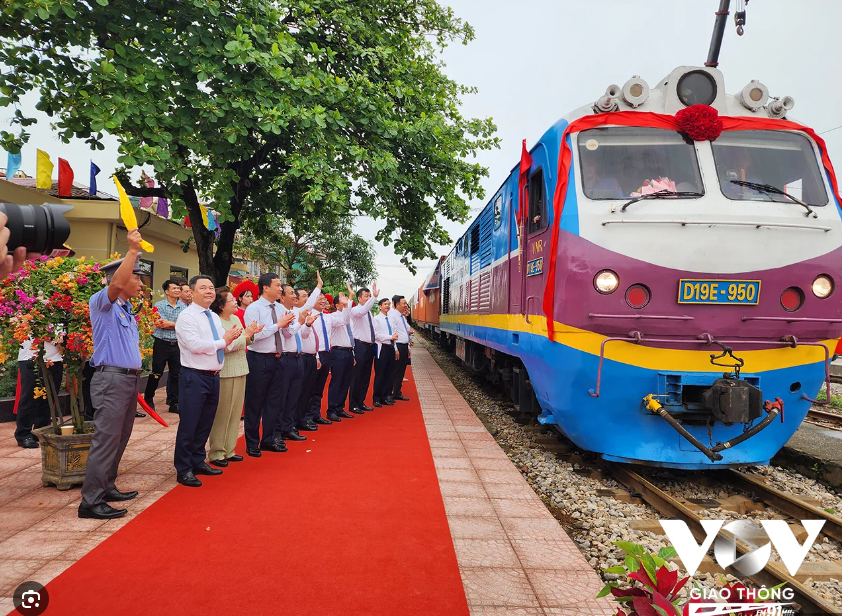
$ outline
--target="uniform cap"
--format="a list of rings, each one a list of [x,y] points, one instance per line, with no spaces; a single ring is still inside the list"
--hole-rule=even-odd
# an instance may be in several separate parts
[[[100,271],[107,276],[112,276],[117,270],[123,262],[125,258],[121,258],[100,267]],[[141,268],[140,259],[143,253],[138,253],[132,272],[134,274],[143,275],[145,271]]]

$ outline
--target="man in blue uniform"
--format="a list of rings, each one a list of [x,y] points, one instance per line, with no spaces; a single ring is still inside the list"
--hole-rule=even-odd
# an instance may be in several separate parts
[[[142,362],[139,347],[139,333],[129,300],[139,297],[142,291],[140,256],[141,235],[136,228],[128,231],[129,250],[123,259],[104,266],[101,271],[110,279],[109,285],[92,296],[89,303],[94,349],[90,364],[96,370],[91,381],[91,395],[96,411],[94,418],[95,429],[87,462],[85,482],[82,487],[82,498],[78,511],[79,518],[109,519],[118,518],[126,514],[128,510],[111,507],[107,501],[123,501],[135,498],[138,491],[120,492],[115,485],[119,464],[132,431],[137,405],[138,384]]]

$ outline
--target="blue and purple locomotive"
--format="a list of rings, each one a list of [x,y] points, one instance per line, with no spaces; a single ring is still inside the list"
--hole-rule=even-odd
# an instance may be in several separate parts
[[[436,301],[438,322],[419,322],[455,350],[468,367],[503,381],[523,411],[536,413],[541,423],[554,426],[581,448],[600,454],[605,460],[691,469],[767,463],[796,431],[828,376],[828,364],[842,327],[842,223],[838,187],[823,141],[811,130],[786,118],[794,100],[770,97],[767,87],[756,80],[728,96],[722,73],[714,67],[679,67],[652,88],[638,76],[557,121],[527,152],[418,293],[417,302]]]

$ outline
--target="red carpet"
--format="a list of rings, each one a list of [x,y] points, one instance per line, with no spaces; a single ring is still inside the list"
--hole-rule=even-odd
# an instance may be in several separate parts
[[[263,453],[263,457],[229,465],[221,477],[203,477],[203,488],[176,487],[48,585],[50,599],[49,614],[68,615],[116,614],[122,616],[158,614],[215,614],[420,615],[469,614],[414,383],[410,380],[403,389],[412,400],[380,409],[331,426],[321,426],[311,442],[291,443],[286,454]],[[236,452],[245,454],[242,438]]]

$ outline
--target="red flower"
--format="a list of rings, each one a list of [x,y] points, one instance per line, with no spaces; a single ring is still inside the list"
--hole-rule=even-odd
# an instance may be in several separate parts
[[[719,137],[723,129],[723,125],[716,109],[707,105],[696,104],[681,110],[677,112],[675,116],[680,130],[686,133],[689,137],[695,141],[699,141],[714,140]]]

